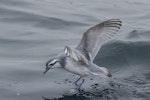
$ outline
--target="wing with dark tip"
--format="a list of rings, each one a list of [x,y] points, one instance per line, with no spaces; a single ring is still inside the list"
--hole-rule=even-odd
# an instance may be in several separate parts
[[[92,27],[89,29],[84,33],[82,38],[79,44],[76,48],[78,50],[83,53],[85,57],[89,60],[93,61],[99,50],[103,43],[110,39],[117,33],[120,28],[122,24],[121,24],[122,22],[118,19],[111,19],[106,21],[105,21],[93,27]]]

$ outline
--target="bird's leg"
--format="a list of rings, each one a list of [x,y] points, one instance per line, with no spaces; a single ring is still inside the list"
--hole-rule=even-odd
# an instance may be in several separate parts
[[[77,86],[79,85],[77,84],[82,77],[81,76],[74,82],[72,83],[75,84]]]
[[[85,80],[86,79],[82,78],[82,82],[77,86],[77,88],[80,92],[80,89],[83,84]]]
[[[83,84],[85,80],[81,75],[75,82],[72,83],[75,84],[77,90],[80,91],[80,89]],[[78,82],[79,82],[82,77],[82,81],[79,85]]]

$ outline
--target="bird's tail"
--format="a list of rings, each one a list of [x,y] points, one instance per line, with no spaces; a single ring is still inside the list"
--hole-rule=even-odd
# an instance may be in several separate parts
[[[91,72],[91,74],[99,76],[108,77],[112,77],[112,75],[108,70],[107,68],[103,67],[99,67],[99,66],[95,64],[91,64],[93,65],[89,67],[89,69]]]
[[[106,76],[111,77],[112,77],[112,75],[108,70],[108,69],[104,67],[100,67],[100,68],[104,73]]]

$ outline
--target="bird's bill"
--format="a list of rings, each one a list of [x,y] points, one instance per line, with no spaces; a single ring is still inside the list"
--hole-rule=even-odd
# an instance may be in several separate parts
[[[51,68],[46,68],[44,72],[42,73],[45,74],[49,71],[49,69]]]

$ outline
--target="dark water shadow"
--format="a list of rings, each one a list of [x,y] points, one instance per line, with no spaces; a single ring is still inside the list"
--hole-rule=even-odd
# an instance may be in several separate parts
[[[71,95],[62,95],[64,96],[60,98],[56,98],[50,99],[45,97],[41,97],[44,99],[42,100],[96,100],[94,99],[99,100],[120,100],[120,98],[128,98],[128,100],[132,100],[130,98],[134,95],[135,91],[134,87],[129,86],[129,85],[118,80],[113,80],[115,81],[111,81],[110,80],[109,85],[105,86],[106,85],[101,85],[98,83],[94,84],[90,86],[91,88],[91,90],[83,90],[78,93]]]
[[[75,94],[75,95],[68,96],[64,96],[61,98],[56,98],[50,99],[43,97],[42,96],[43,100],[90,100],[90,99],[84,96],[80,96]]]

